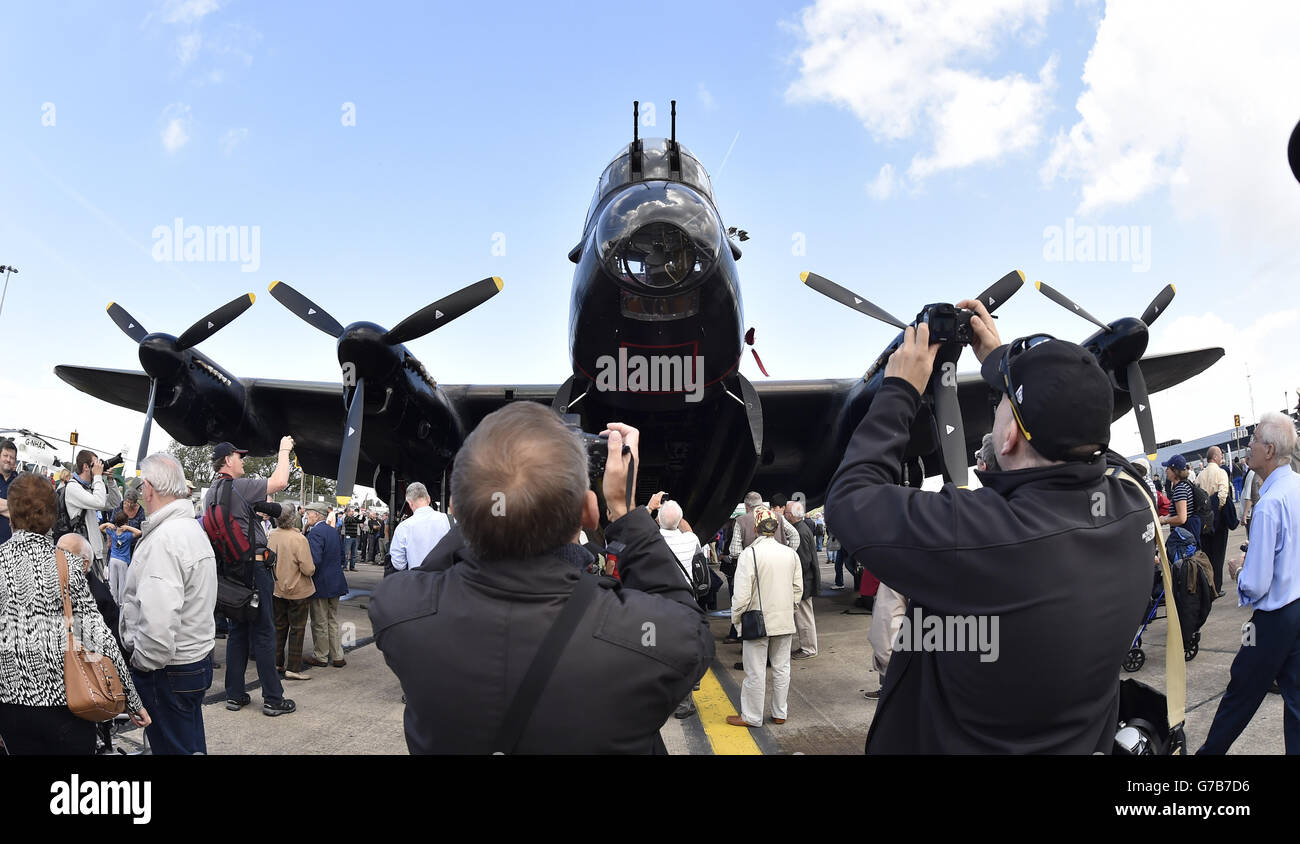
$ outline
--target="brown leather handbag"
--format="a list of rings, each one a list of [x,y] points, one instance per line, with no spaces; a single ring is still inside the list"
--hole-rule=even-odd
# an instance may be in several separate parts
[[[115,665],[107,656],[87,650],[74,635],[68,562],[62,550],[55,548],[59,571],[67,645],[64,655],[64,678],[68,707],[74,716],[94,722],[107,721],[125,711],[127,699],[124,685]]]

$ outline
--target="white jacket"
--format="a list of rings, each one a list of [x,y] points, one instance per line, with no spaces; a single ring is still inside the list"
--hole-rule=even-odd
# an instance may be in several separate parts
[[[115,509],[121,502],[121,495],[115,483],[106,486],[103,475],[93,476],[90,490],[85,489],[77,478],[70,479],[67,484],[65,495],[69,518],[74,520],[84,513],[86,522],[85,531],[96,560],[104,561],[107,557],[104,546],[104,534],[98,529],[100,521],[94,516],[94,511]]]
[[[120,632],[125,649],[134,651],[130,661],[138,670],[151,671],[170,665],[184,665],[199,661],[213,649],[215,638],[214,612],[217,590],[216,562],[209,539],[194,517],[192,505],[188,499],[178,499],[148,517],[144,523],[143,534],[135,547],[122,597]]]
[[[782,545],[769,536],[761,536],[741,554],[737,560],[731,611],[733,623],[739,630],[743,613],[752,609],[762,608],[766,630],[769,636],[795,633],[794,611],[802,596],[803,588],[802,571],[797,553],[790,548]],[[757,588],[753,585],[756,567],[758,575]]]

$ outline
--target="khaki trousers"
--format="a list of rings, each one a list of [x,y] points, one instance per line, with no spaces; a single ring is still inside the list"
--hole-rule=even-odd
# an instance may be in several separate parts
[[[882,686],[892,652],[893,646],[901,626],[906,611],[906,598],[882,582],[876,595],[869,634],[869,642],[873,651],[873,664]]]
[[[788,693],[790,681],[790,651],[792,635],[787,634],[743,641],[742,646],[742,656],[745,672],[741,693],[741,716],[751,726],[759,727],[763,726],[764,699],[766,687],[766,665],[770,659],[773,682],[772,704],[771,711],[774,718],[786,718]]]
[[[313,654],[316,660],[321,661],[329,660],[336,661],[344,659],[337,616],[338,597],[330,598],[312,598],[310,604],[310,610],[313,644]]]
[[[799,649],[812,655],[817,654],[817,633],[812,598],[807,598],[802,600],[796,605],[794,619],[796,627],[795,637],[799,643]]]

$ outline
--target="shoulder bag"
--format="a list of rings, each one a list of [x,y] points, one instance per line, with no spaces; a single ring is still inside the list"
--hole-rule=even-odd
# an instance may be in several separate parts
[[[94,722],[108,721],[125,711],[127,698],[123,682],[112,660],[101,654],[89,651],[74,637],[71,601],[70,576],[67,560],[62,550],[55,548],[63,603],[63,614],[67,639],[63,665],[67,704],[73,715]]]
[[[742,613],[741,620],[740,639],[747,640],[765,638],[767,635],[761,601],[761,590],[759,582],[759,574],[757,570],[757,554],[752,545],[748,550],[752,553],[754,564],[754,584],[760,608]]]

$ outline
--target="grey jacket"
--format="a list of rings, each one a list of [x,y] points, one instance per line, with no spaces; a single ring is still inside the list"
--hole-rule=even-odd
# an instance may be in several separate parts
[[[196,662],[212,651],[215,640],[214,610],[217,590],[216,563],[209,539],[194,517],[192,505],[188,499],[178,499],[148,517],[144,523],[143,534],[134,551],[122,596],[120,634],[133,666],[142,671],[152,671],[171,665],[184,665]]]

